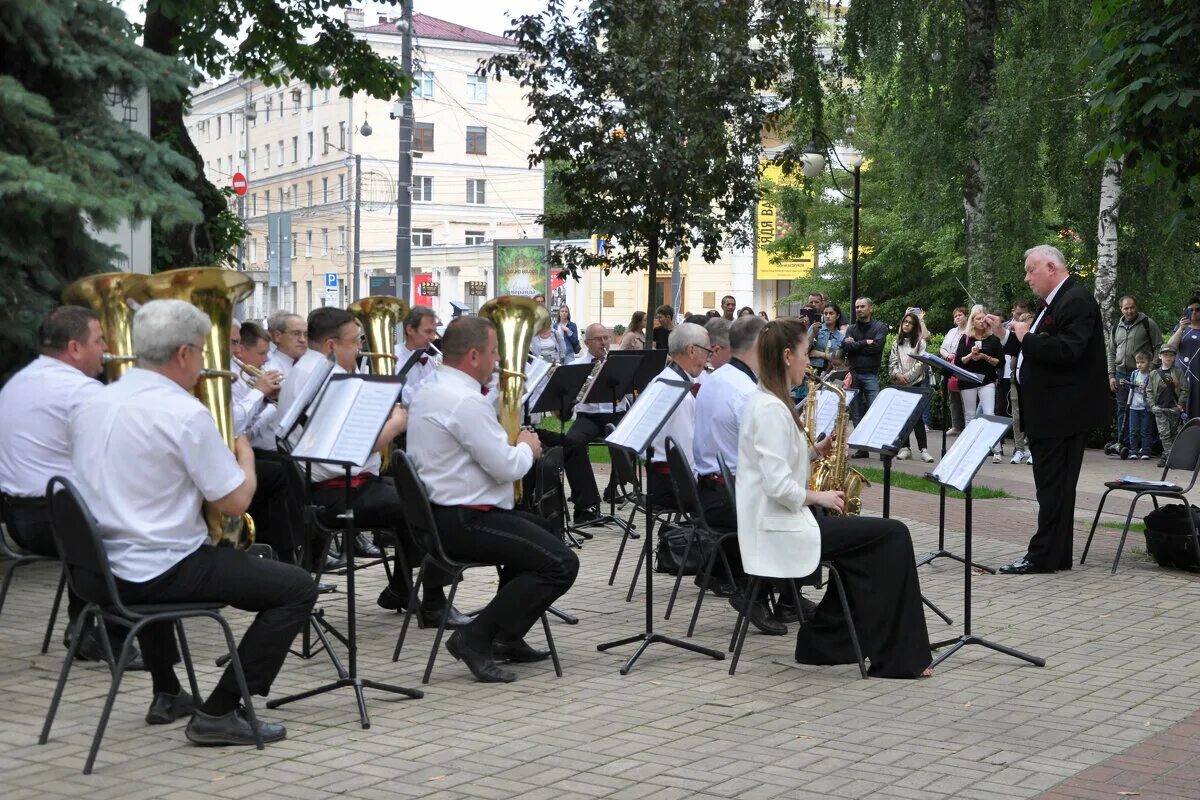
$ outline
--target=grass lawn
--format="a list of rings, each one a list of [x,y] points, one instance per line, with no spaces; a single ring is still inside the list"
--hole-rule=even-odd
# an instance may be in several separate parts
[[[939,492],[940,487],[923,477],[893,469],[891,476],[891,480],[893,488],[900,488],[934,494]],[[974,499],[984,499],[1005,498],[1012,497],[1006,491],[985,486],[978,485],[973,487],[972,495]],[[854,468],[861,472],[872,484],[882,485],[884,477],[882,468],[862,467],[855,465]],[[947,497],[962,499],[966,496],[957,490],[947,489]]]

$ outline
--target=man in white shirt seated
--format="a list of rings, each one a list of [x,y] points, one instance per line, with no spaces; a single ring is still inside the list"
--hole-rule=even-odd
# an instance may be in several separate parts
[[[386,529],[393,532],[411,567],[416,567],[425,553],[411,536],[404,521],[404,509],[390,475],[381,475],[382,461],[378,451],[407,429],[408,413],[398,406],[385,425],[367,462],[352,467],[352,502],[358,529]],[[317,366],[332,354],[336,360],[331,374],[343,374],[355,371],[360,351],[359,324],[351,313],[340,308],[326,307],[312,311],[308,320],[308,351],[297,363],[285,382],[280,401],[280,416],[286,415],[297,394]],[[325,508],[323,521],[332,527],[338,526],[337,516],[345,510],[345,476],[342,467],[312,464],[313,502]],[[449,583],[449,577],[437,570],[425,570],[421,617],[436,626],[446,602],[443,587]],[[411,591],[412,573],[401,568],[397,557],[390,585],[382,590],[377,602],[382,608],[399,611],[405,608]],[[470,617],[452,608],[448,626],[458,627],[470,621]],[[357,554],[363,554],[370,542],[361,532],[355,545]]]
[[[405,407],[410,407],[414,396],[422,384],[437,371],[439,361],[428,348],[437,337],[437,317],[435,312],[427,306],[413,306],[402,326],[403,338],[397,342],[396,349],[397,362],[396,371],[398,375],[407,368],[404,388],[402,392],[402,401]]]
[[[78,306],[61,306],[50,313],[42,323],[37,337],[42,355],[13,375],[0,390],[0,489],[5,496],[12,539],[25,550],[42,556],[57,557],[44,495],[48,480],[55,475],[73,477],[67,423],[74,409],[104,387],[96,378],[101,372],[106,343],[98,319],[92,311]],[[77,653],[82,660],[97,661],[103,659],[103,649],[94,628],[89,627],[81,636]],[[73,623],[85,604],[68,586],[68,618]],[[123,642],[126,629],[112,625],[110,634]]]
[[[443,339],[444,365],[413,400],[408,436],[408,453],[427,491],[444,549],[451,558],[501,565],[499,591],[471,623],[451,635],[446,644],[447,651],[466,664],[478,680],[486,682],[511,682],[517,675],[496,665],[496,660],[531,662],[547,658],[550,652],[534,650],[522,638],[545,610],[574,584],[579,560],[540,516],[514,510],[513,481],[524,478],[542,451],[536,434],[523,430],[511,446],[485,390],[499,359],[496,330],[489,321],[476,317],[461,317],[450,322]]]
[[[618,398],[618,402],[579,403],[575,407],[575,417],[571,427],[564,437],[564,468],[571,490],[574,507],[573,522],[578,525],[599,517],[600,494],[597,487],[587,447],[588,442],[601,441],[606,435],[606,426],[619,422],[628,406],[628,398]],[[586,326],[584,342],[585,351],[576,364],[593,364],[606,359],[611,342],[611,331],[599,322]],[[605,500],[610,498],[612,484],[611,473],[609,487],[605,489]]]
[[[731,357],[731,346],[730,341],[732,324],[723,317],[710,317],[703,326],[709,335],[711,352],[705,371],[698,376],[698,382],[703,384],[716,370],[728,363]]]
[[[275,348],[270,354],[267,364],[267,369],[279,372],[286,378],[295,364],[307,351],[307,330],[304,318],[294,313],[279,311],[269,317],[268,331]]]
[[[277,403],[283,382],[283,373],[267,368],[270,339],[265,330],[255,322],[245,322],[239,327],[240,353],[239,357],[244,364],[262,370],[262,375],[251,385],[244,380],[235,381],[233,391],[235,427],[239,432],[245,432],[259,457],[266,454],[273,458],[278,450],[273,430],[278,421]],[[238,416],[245,414],[244,426],[238,424]]]
[[[651,444],[651,463],[647,473],[647,493],[654,509],[677,509],[677,502],[671,481],[666,452],[666,438],[671,437],[682,452],[690,457],[693,451],[696,396],[701,387],[696,381],[712,352],[707,331],[702,326],[684,321],[670,331],[668,342],[668,359],[665,367],[651,382],[666,381],[687,383],[691,389],[664,424]]]
[[[133,335],[137,366],[77,408],[70,419],[73,479],[97,523],[121,598],[128,603],[222,602],[257,614],[238,647],[246,682],[252,693],[266,696],[287,655],[290,644],[311,613],[318,592],[309,574],[297,566],[255,557],[232,547],[212,547],[201,507],[207,500],[225,516],[238,517],[248,509],[256,487],[253,452],[244,436],[236,439],[236,456],[224,443],[208,410],[191,394],[203,367],[202,356],[211,325],[208,316],[180,300],[154,300],[143,305],[134,316]],[[173,623],[165,622],[144,627],[138,636],[153,683],[154,698],[146,718],[150,724],[164,724],[192,714],[187,730],[189,741],[205,745],[243,745],[255,743],[231,666],[226,669],[209,698],[201,705],[181,687],[173,669],[179,659]],[[271,743],[286,738],[284,726],[260,722],[263,739]],[[99,581],[101,576],[80,573],[80,581]]]

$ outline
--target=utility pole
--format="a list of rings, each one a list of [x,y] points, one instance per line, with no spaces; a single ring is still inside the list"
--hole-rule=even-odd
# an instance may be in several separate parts
[[[354,158],[355,166],[355,182],[353,260],[353,279],[351,301],[357,301],[360,297],[360,261],[361,251],[360,247],[362,176],[361,169],[361,155],[356,153]]]
[[[411,302],[411,266],[412,160],[413,110],[411,89],[399,102],[399,137],[397,207],[396,260],[395,271],[396,275],[397,295],[406,302]],[[413,35],[412,0],[402,0],[402,18],[399,26],[402,37],[402,67],[406,74],[411,75],[413,62]]]

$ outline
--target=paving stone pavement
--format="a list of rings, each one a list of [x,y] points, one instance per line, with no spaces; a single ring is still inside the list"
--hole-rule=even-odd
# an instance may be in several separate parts
[[[1052,576],[974,577],[974,632],[1048,659],[1043,670],[975,646],[958,652],[927,681],[859,680],[856,667],[809,667],[793,663],[791,637],[750,636],[735,678],[722,662],[655,644],[625,677],[617,672],[633,646],[599,654],[596,645],[643,629],[643,593],[623,602],[634,559],[627,556],[613,588],[606,582],[620,538],[606,528],[583,547],[580,579],[559,605],[579,615],[580,625],[553,624],[566,675],[556,679],[549,664],[519,665],[520,681],[509,685],[480,685],[443,651],[423,700],[406,700],[368,691],[371,729],[360,728],[352,693],[345,691],[259,713],[288,727],[289,739],[264,750],[190,747],[181,724],[151,728],[142,721],[149,699],[149,676],[131,673],[122,686],[93,776],[79,774],[109,682],[104,666],[76,664],[48,745],[35,744],[63,655],[60,630],[48,655],[37,652],[57,574],[46,564],[19,569],[0,621],[0,798],[281,798],[637,798],[1071,798],[1116,797],[1123,789],[1154,797],[1199,797],[1200,669],[1200,588],[1190,575],[1164,571],[1136,557],[1126,558],[1116,576],[1109,574],[1116,532],[1107,530],[1086,566]],[[413,630],[398,663],[389,659],[401,618],[373,605],[384,576],[376,569],[360,573],[360,673],[375,679],[417,687],[434,632]],[[1014,498],[975,502],[975,556],[985,563],[1000,564],[1022,554],[1033,507],[1029,469],[987,465],[978,481],[1010,489]],[[892,511],[911,525],[918,555],[937,543],[937,496],[895,490]],[[959,565],[942,559],[920,570],[924,593],[961,623],[963,571]],[[273,691],[276,696],[317,686],[331,677],[329,662],[289,658]],[[192,621],[187,627],[203,690],[220,674],[212,662],[222,646],[214,626]],[[706,600],[694,641],[720,649],[727,643],[734,613],[723,600]],[[661,621],[668,581],[656,575],[656,630],[682,637],[696,592],[687,581],[672,621]],[[480,570],[463,587],[460,608],[486,602],[496,579]],[[1081,489],[1130,469],[1090,454]],[[961,503],[950,502],[947,545],[961,549]],[[1080,493],[1078,552],[1098,494]],[[931,637],[948,639],[958,631],[928,614]],[[344,599],[325,604],[335,626],[344,620]],[[229,611],[236,634],[245,629],[250,615]],[[879,488],[865,494],[868,512],[880,509]]]

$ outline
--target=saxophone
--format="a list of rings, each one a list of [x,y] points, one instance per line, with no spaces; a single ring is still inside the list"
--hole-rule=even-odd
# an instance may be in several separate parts
[[[837,417],[833,431],[834,445],[829,455],[813,463],[807,488],[814,491],[843,491],[846,496],[846,516],[859,515],[862,505],[861,494],[863,487],[871,485],[862,473],[848,465],[845,445],[849,416],[845,390],[835,383],[823,381],[812,374],[809,379],[809,390],[805,400],[804,432],[811,446],[815,447],[815,438],[817,430],[817,394],[822,384],[838,396]]]

